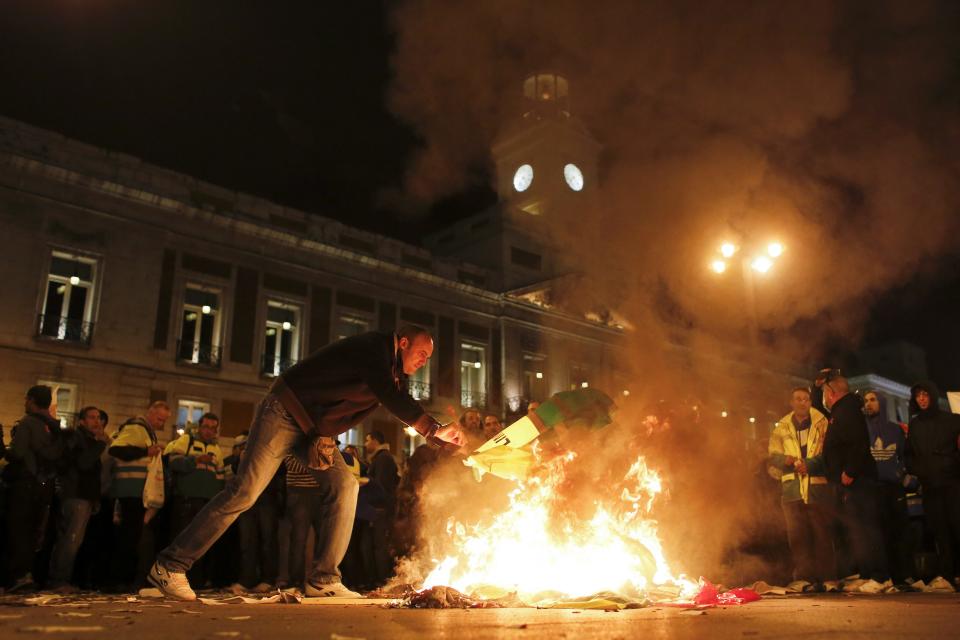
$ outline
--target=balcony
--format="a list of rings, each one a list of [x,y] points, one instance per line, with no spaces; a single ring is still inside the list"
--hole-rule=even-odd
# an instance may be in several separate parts
[[[58,315],[42,315],[38,315],[37,335],[41,338],[88,346],[90,345],[94,323],[72,318],[65,318]]]
[[[461,392],[461,406],[464,408],[471,408],[482,409],[486,408],[487,398],[486,393],[477,391],[463,390]]]
[[[291,358],[286,359],[278,357],[272,354],[263,354],[261,362],[261,375],[269,377],[273,377],[281,375],[293,366],[299,361]]]
[[[189,364],[215,368],[219,368],[221,361],[221,347],[217,345],[211,345],[198,342],[193,342],[178,340],[177,345],[177,362],[184,364]]]
[[[426,382],[408,379],[407,382],[407,390],[411,397],[419,401],[429,401],[432,396],[432,385]]]

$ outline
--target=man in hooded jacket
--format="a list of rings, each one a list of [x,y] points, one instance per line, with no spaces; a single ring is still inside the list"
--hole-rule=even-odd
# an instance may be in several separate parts
[[[942,411],[939,406],[940,391],[932,382],[920,382],[912,386],[910,405],[912,417],[910,421],[906,446],[906,465],[909,472],[918,477],[922,487],[923,505],[928,524],[935,535],[940,561],[940,576],[955,581],[958,575],[957,559],[960,552],[960,415]]]
[[[866,418],[872,455],[876,464],[880,497],[879,514],[889,570],[896,583],[902,583],[914,574],[910,561],[912,557],[907,545],[909,522],[906,504],[905,481],[909,479],[905,471],[904,462],[905,435],[901,425],[888,419],[886,397],[874,390],[867,390],[862,395],[864,403],[863,411]]]

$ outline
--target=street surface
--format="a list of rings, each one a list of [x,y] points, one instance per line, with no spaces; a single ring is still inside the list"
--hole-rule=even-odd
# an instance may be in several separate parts
[[[11,603],[0,604],[0,638],[48,637],[63,638],[134,638],[138,640],[203,639],[307,639],[312,640],[453,638],[460,640],[487,638],[566,638],[580,640],[628,638],[669,638],[699,640],[733,638],[831,638],[846,640],[861,638],[939,638],[960,637],[960,595],[912,593],[882,596],[831,594],[808,596],[770,597],[748,605],[695,610],[685,610],[660,606],[615,612],[588,610],[480,609],[417,610],[384,608],[376,605],[336,604],[306,605],[262,604],[209,605],[155,600],[125,601],[121,596],[110,602],[74,602],[72,606],[27,606]]]

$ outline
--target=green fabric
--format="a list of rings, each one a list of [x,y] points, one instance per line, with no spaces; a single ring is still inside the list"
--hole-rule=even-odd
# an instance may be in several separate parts
[[[589,388],[556,393],[540,405],[535,411],[536,415],[549,427],[553,427],[560,423],[564,423],[568,427],[584,427],[597,429],[608,425],[612,420],[609,414],[614,405],[613,401],[604,393],[596,389]]]

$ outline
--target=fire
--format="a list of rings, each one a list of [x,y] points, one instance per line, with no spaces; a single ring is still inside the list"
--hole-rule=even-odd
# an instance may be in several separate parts
[[[470,594],[515,592],[526,601],[534,602],[548,598],[589,596],[604,591],[627,593],[643,592],[654,586],[669,585],[682,597],[688,597],[697,592],[698,585],[682,576],[674,577],[665,558],[650,511],[663,486],[659,475],[648,467],[643,457],[638,458],[610,494],[599,498],[578,516],[557,517],[567,466],[577,458],[575,453],[569,452],[545,464],[543,472],[524,481],[511,493],[509,507],[486,526],[466,526],[462,523],[450,522],[447,529],[454,552],[437,562],[424,583],[424,588],[442,585]]]

